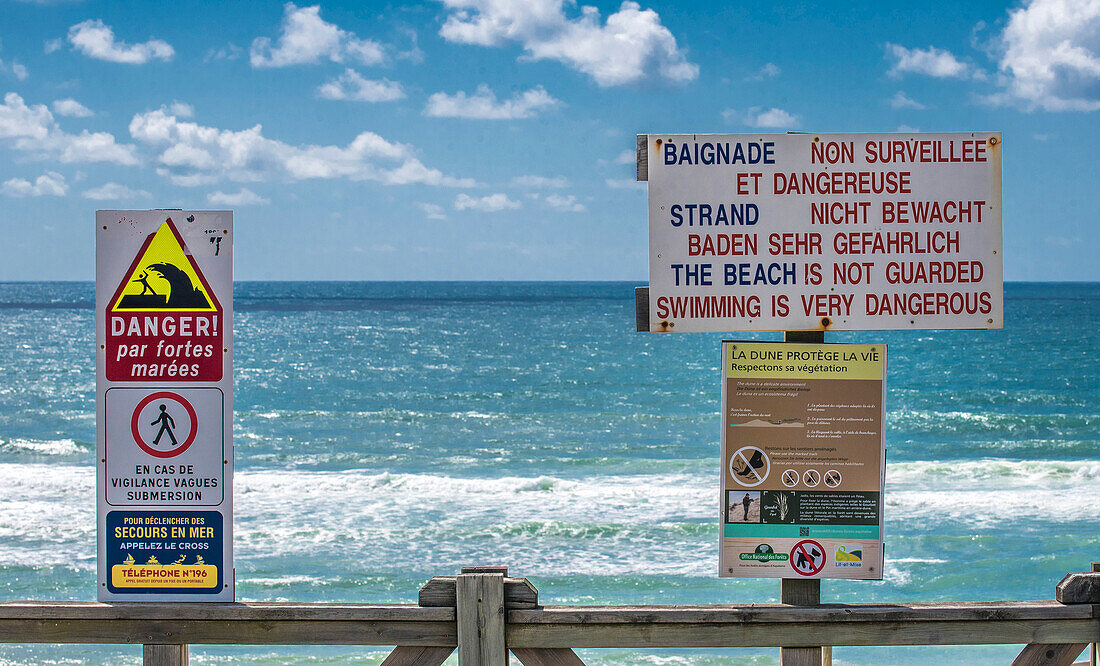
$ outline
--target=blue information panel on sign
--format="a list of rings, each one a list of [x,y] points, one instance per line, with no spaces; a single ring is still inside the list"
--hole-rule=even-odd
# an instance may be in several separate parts
[[[109,592],[136,594],[217,594],[224,588],[223,545],[224,536],[222,515],[216,511],[111,511],[106,516],[107,536],[106,541],[108,578],[106,582]]]

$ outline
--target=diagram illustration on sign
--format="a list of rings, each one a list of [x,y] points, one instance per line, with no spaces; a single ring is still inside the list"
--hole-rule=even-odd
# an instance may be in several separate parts
[[[735,452],[731,458],[729,466],[730,473],[741,486],[751,487],[759,485],[768,477],[770,470],[770,460],[762,449],[751,445],[742,447]]]
[[[161,310],[216,311],[209,289],[190,256],[184,250],[183,244],[169,218],[147,242],[138,255],[113,303],[113,310],[139,310],[150,311]]]
[[[804,540],[797,543],[791,551],[789,561],[792,568],[801,575],[810,576],[817,574],[823,569],[826,559],[825,551],[821,544],[813,540]]]

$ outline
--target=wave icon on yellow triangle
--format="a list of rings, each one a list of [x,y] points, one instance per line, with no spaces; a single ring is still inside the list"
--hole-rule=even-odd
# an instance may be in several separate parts
[[[115,296],[111,311],[143,311],[178,310],[216,312],[215,301],[171,220],[169,218],[143,246]]]

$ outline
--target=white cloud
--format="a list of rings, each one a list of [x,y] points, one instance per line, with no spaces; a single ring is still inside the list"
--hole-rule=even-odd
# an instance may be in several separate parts
[[[567,179],[561,176],[552,178],[543,176],[533,175],[524,175],[511,178],[511,184],[516,187],[536,189],[558,189],[567,187],[569,183]]]
[[[896,130],[897,132],[902,133],[919,133],[920,131],[919,127],[915,127],[907,125],[900,125]]]
[[[91,133],[85,130],[75,136],[60,129],[48,108],[40,103],[29,107],[19,94],[7,93],[0,107],[0,139],[11,139],[14,149],[45,158],[54,158],[66,163],[107,162],[123,165],[136,165],[138,161],[135,152],[135,146],[117,143],[114,136],[105,132]]]
[[[553,209],[562,212],[585,212],[586,208],[583,204],[579,203],[574,195],[570,195],[564,196],[553,192],[542,199]]]
[[[285,13],[279,37],[273,48],[271,38],[263,37],[255,39],[251,45],[250,62],[253,67],[282,67],[301,64],[312,64],[327,60],[339,63],[353,61],[368,65],[382,62],[385,58],[384,50],[379,43],[368,39],[359,39],[355,35],[321,19],[319,5],[301,8],[288,1],[284,6]]]
[[[355,181],[371,180],[390,185],[417,183],[436,186],[473,187],[477,182],[468,178],[457,178],[425,166],[417,159],[411,146],[388,141],[373,132],[363,132],[345,146],[325,145],[294,146],[264,137],[260,124],[244,130],[225,130],[180,120],[163,109],[134,115],[129,127],[132,138],[160,152],[156,159],[163,166],[157,171],[177,185],[186,186],[208,185],[227,180],[238,182],[290,181],[344,178]]]
[[[44,42],[44,51],[47,55],[55,52],[59,50],[63,47],[64,40],[61,38],[56,38]]]
[[[69,98],[54,101],[51,105],[54,113],[61,116],[81,118],[95,115],[92,111],[74,99]]]
[[[81,195],[85,198],[95,200],[125,200],[148,199],[152,197],[152,194],[143,190],[135,190],[125,185],[112,182],[110,182],[100,187],[84,191]]]
[[[190,118],[194,116],[194,108],[189,104],[176,100],[166,108],[173,115],[180,118]]]
[[[773,107],[768,109],[760,107],[752,107],[744,112],[733,109],[725,109],[722,113],[723,118],[728,121],[742,123],[749,126],[759,128],[784,128],[789,129],[798,127],[799,123],[798,117],[782,109]]]
[[[24,81],[28,76],[28,72],[25,66],[15,61],[6,62],[0,58],[0,73],[9,73],[20,81]]]
[[[151,39],[142,43],[130,45],[123,42],[116,42],[113,30],[99,19],[85,21],[72,26],[68,33],[68,40],[76,50],[91,58],[125,64],[143,64],[152,59],[170,60],[174,54],[174,49],[167,42],[157,39]]]
[[[633,150],[624,150],[616,157],[615,162],[617,164],[630,165],[636,164],[637,154],[637,149]]]
[[[769,62],[764,65],[761,68],[758,72],[753,75],[746,77],[746,81],[761,81],[778,76],[781,72],[781,68],[773,63]]]
[[[503,210],[516,209],[521,207],[522,203],[509,199],[504,193],[498,193],[476,198],[471,197],[464,193],[460,193],[456,198],[453,205],[456,210],[474,210],[484,212],[498,212]]]
[[[501,46],[509,42],[517,42],[526,50],[526,58],[533,60],[556,60],[592,77],[599,86],[613,86],[637,82],[647,77],[659,76],[675,82],[692,81],[698,76],[698,66],[688,61],[672,33],[661,23],[659,15],[651,9],[642,9],[637,2],[627,1],[603,23],[596,7],[582,6],[580,16],[570,18],[565,15],[562,0],[530,0],[526,2],[510,2],[502,0],[441,0],[451,11],[439,34],[451,42],[484,46]]]
[[[647,190],[647,183],[638,181],[635,179],[617,179],[607,178],[604,183],[609,187],[615,189],[622,189]]]
[[[886,43],[887,57],[893,60],[893,64],[888,73],[892,76],[899,77],[905,73],[916,73],[938,78],[967,78],[977,73],[967,64],[958,60],[951,52],[930,46],[926,49],[909,49],[898,44]]]
[[[48,170],[42,175],[37,177],[33,183],[25,179],[19,178],[13,178],[4,182],[0,188],[0,192],[8,196],[16,197],[63,196],[67,193],[68,187],[62,174]]]
[[[247,188],[241,188],[239,192],[235,193],[225,193],[219,190],[207,195],[207,202],[212,205],[235,206],[262,205],[270,204],[270,200],[259,195]]]
[[[210,62],[216,60],[235,60],[239,58],[243,52],[242,48],[232,43],[228,43],[224,47],[218,48],[210,48],[204,57],[204,62]]]
[[[890,101],[891,107],[895,109],[909,109],[922,110],[927,108],[925,105],[907,96],[904,91],[898,91]]]
[[[541,86],[514,95],[509,100],[499,101],[491,89],[483,83],[473,95],[468,95],[462,90],[452,96],[442,92],[438,92],[430,96],[424,111],[427,116],[501,120],[529,118],[534,116],[539,110],[556,107],[561,102],[554,98]]]
[[[424,214],[427,219],[440,220],[448,219],[444,209],[441,205],[430,203],[418,202],[414,205]]]
[[[1009,20],[1001,37],[999,70],[1006,76],[1007,92],[1002,101],[1014,100],[1030,108],[1040,108],[1050,111],[1094,111],[1100,109],[1100,3],[1095,0],[1034,0],[1025,6],[1009,12]]]
[[[344,73],[337,78],[329,80],[318,88],[318,95],[324,99],[370,102],[384,102],[402,99],[406,96],[400,83],[391,81],[387,79],[377,80],[366,79],[351,68],[347,68]]]

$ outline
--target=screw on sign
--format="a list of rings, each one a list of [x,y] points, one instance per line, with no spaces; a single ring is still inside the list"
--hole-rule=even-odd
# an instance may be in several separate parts
[[[189,448],[194,441],[198,430],[198,420],[194,407],[183,397],[175,393],[167,391],[158,391],[148,395],[140,401],[134,410],[131,419],[131,432],[135,442],[145,453],[158,458],[170,458],[181,454]]]
[[[812,576],[820,573],[824,566],[826,561],[825,549],[816,541],[808,539],[799,542],[792,548],[788,561],[791,567],[799,574],[805,576]]]

